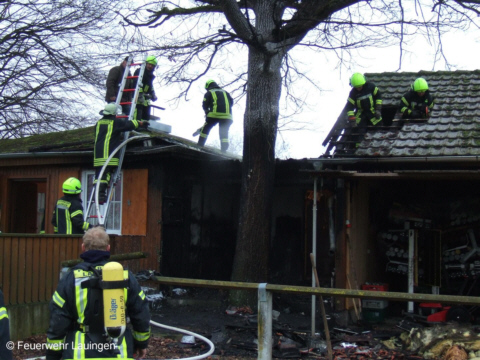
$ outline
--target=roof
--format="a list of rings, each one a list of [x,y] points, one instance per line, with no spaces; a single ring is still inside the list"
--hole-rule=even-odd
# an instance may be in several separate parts
[[[67,155],[73,155],[81,153],[93,153],[95,134],[94,126],[83,128],[35,135],[17,139],[12,139],[0,140],[0,156],[5,157],[26,157],[33,154],[37,156],[45,156],[58,154],[58,156]],[[195,142],[176,136],[167,133],[155,131],[142,131],[141,133],[131,132],[137,135],[146,135],[151,137],[152,141],[146,144],[145,139],[135,140],[130,143],[127,147],[127,153],[136,154],[157,154],[165,151],[185,154],[189,152],[193,155],[213,155],[217,158],[242,159],[238,156],[230,153],[223,153],[219,150],[209,147],[199,147]],[[136,141],[138,145],[132,144]]]
[[[383,103],[382,115],[388,107],[397,109],[401,98],[409,89],[415,78],[422,77],[428,81],[430,92],[435,96],[435,106],[429,119],[421,122],[408,121],[402,122],[394,118],[392,125],[381,128],[370,128],[358,147],[347,156],[354,157],[411,157],[476,156],[480,154],[480,70],[473,71],[442,71],[432,72],[428,71],[388,73],[370,73],[365,75],[369,80],[375,83],[382,93]],[[342,153],[336,149],[334,154],[338,157]]]

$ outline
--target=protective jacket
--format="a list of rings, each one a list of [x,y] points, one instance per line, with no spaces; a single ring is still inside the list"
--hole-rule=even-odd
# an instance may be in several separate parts
[[[106,86],[107,90],[105,100],[108,103],[112,102],[111,97],[116,97],[118,94],[121,82],[122,82],[125,69],[122,65],[114,67],[110,69],[106,82]],[[131,101],[132,92],[123,92],[121,100],[123,102],[127,102]],[[125,89],[130,89],[132,85],[131,80],[127,79],[125,85]],[[129,76],[131,75],[129,70],[128,75]]]
[[[150,99],[156,100],[155,92],[153,86],[153,82],[155,78],[154,70],[149,71],[145,68],[142,81],[142,85],[139,91],[140,93],[139,99],[138,103],[144,106],[150,106]],[[139,76],[140,69],[136,69],[133,76]],[[136,81],[134,81],[134,86],[136,86]]]
[[[375,117],[375,106],[382,106],[382,100],[381,93],[374,83],[370,82],[366,82],[360,91],[354,88],[350,92],[346,106],[347,112],[347,116],[351,117],[355,116],[357,125],[363,120],[368,120],[374,125],[375,125],[382,120]]]
[[[218,119],[225,119],[232,120],[232,110],[233,100],[229,93],[219,87],[216,83],[212,83],[209,88],[207,92],[205,93],[202,106],[207,118]]]
[[[409,117],[417,117],[424,118],[428,117],[434,106],[434,98],[428,89],[422,98],[419,94],[412,89],[401,98],[400,105],[400,111],[404,116]]]
[[[78,195],[68,194],[64,194],[64,196],[58,200],[53,212],[52,223],[55,234],[84,234],[84,232],[90,228],[90,224],[84,221],[83,207],[82,202]]]
[[[104,115],[103,119],[98,120],[95,129],[94,161],[94,167],[102,167],[106,162],[111,153],[120,145],[123,140],[123,134],[124,132],[133,130],[138,128],[139,124],[137,120],[129,120],[122,118],[117,118],[113,115]],[[109,161],[109,166],[118,166],[120,152],[119,152]]]
[[[50,324],[47,333],[47,360],[61,359],[62,355],[64,360],[111,358],[122,359],[133,359],[134,350],[147,348],[150,335],[150,314],[145,296],[133,274],[128,271],[124,271],[124,279],[128,282],[125,291],[126,316],[130,318],[132,329],[127,328],[124,334],[118,341],[118,349],[119,353],[115,353],[104,332],[103,317],[103,303],[102,290],[95,287],[96,282],[95,272],[99,272],[107,262],[110,255],[108,251],[94,250],[88,250],[80,256],[85,261],[74,267],[59,283],[50,303]]]
[[[10,342],[9,327],[9,320],[7,311],[5,305],[4,300],[3,293],[0,289],[0,360],[12,360],[12,351],[8,349],[6,345],[9,340]]]

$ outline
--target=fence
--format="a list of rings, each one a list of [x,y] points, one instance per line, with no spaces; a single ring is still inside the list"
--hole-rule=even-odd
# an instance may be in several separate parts
[[[258,342],[258,360],[272,360],[272,293],[282,293],[302,295],[330,296],[337,297],[346,297],[366,299],[378,299],[402,301],[429,302],[439,302],[447,304],[480,305],[480,298],[472,296],[437,295],[374,291],[328,288],[282,285],[235,282],[189,279],[165,277],[155,277],[155,280],[161,284],[200,287],[206,287],[220,289],[253,290],[258,292],[258,328],[257,332]]]
[[[14,305],[44,302],[49,301],[58,283],[60,267],[60,262],[65,260],[78,258],[81,250],[81,236],[52,236],[25,234],[1,234],[0,239],[0,285],[5,297],[6,305]]]

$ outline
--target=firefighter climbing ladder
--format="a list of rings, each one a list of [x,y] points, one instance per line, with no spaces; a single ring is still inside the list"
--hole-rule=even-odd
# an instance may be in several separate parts
[[[129,132],[124,132],[124,140],[110,155],[106,161],[99,174],[97,183],[93,187],[89,199],[86,213],[88,218],[96,218],[99,225],[105,226],[111,201],[115,193],[115,187],[119,178],[126,148],[127,143],[133,140],[147,137],[145,136],[137,136],[129,138]],[[140,92],[141,87],[143,86],[142,81],[146,65],[146,57],[142,63],[133,63],[133,58],[129,55],[115,103],[117,107],[120,105],[131,105],[129,115],[117,115],[116,118],[127,118],[131,121],[134,117],[136,105]],[[100,189],[100,181],[110,161],[120,150],[119,160],[119,164],[111,178],[107,190],[107,199],[105,203],[101,205],[99,203],[99,198],[98,194]],[[122,96],[124,92],[133,92],[132,101],[126,102],[121,102]],[[129,76],[130,67],[141,65],[138,76]],[[137,79],[135,89],[124,89],[129,79]],[[93,204],[95,204],[96,213],[93,213]]]

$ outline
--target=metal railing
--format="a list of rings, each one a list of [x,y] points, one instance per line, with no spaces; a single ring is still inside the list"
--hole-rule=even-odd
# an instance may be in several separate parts
[[[168,285],[202,287],[231,290],[233,289],[240,290],[253,290],[258,291],[258,360],[272,360],[272,293],[278,293],[302,295],[323,296],[368,299],[379,299],[395,301],[432,302],[439,302],[445,304],[480,305],[480,297],[449,295],[415,294],[396,292],[388,292],[376,291],[313,287],[269,284],[265,283],[253,283],[205,280],[167,277],[154,277],[151,279],[163,284]]]

